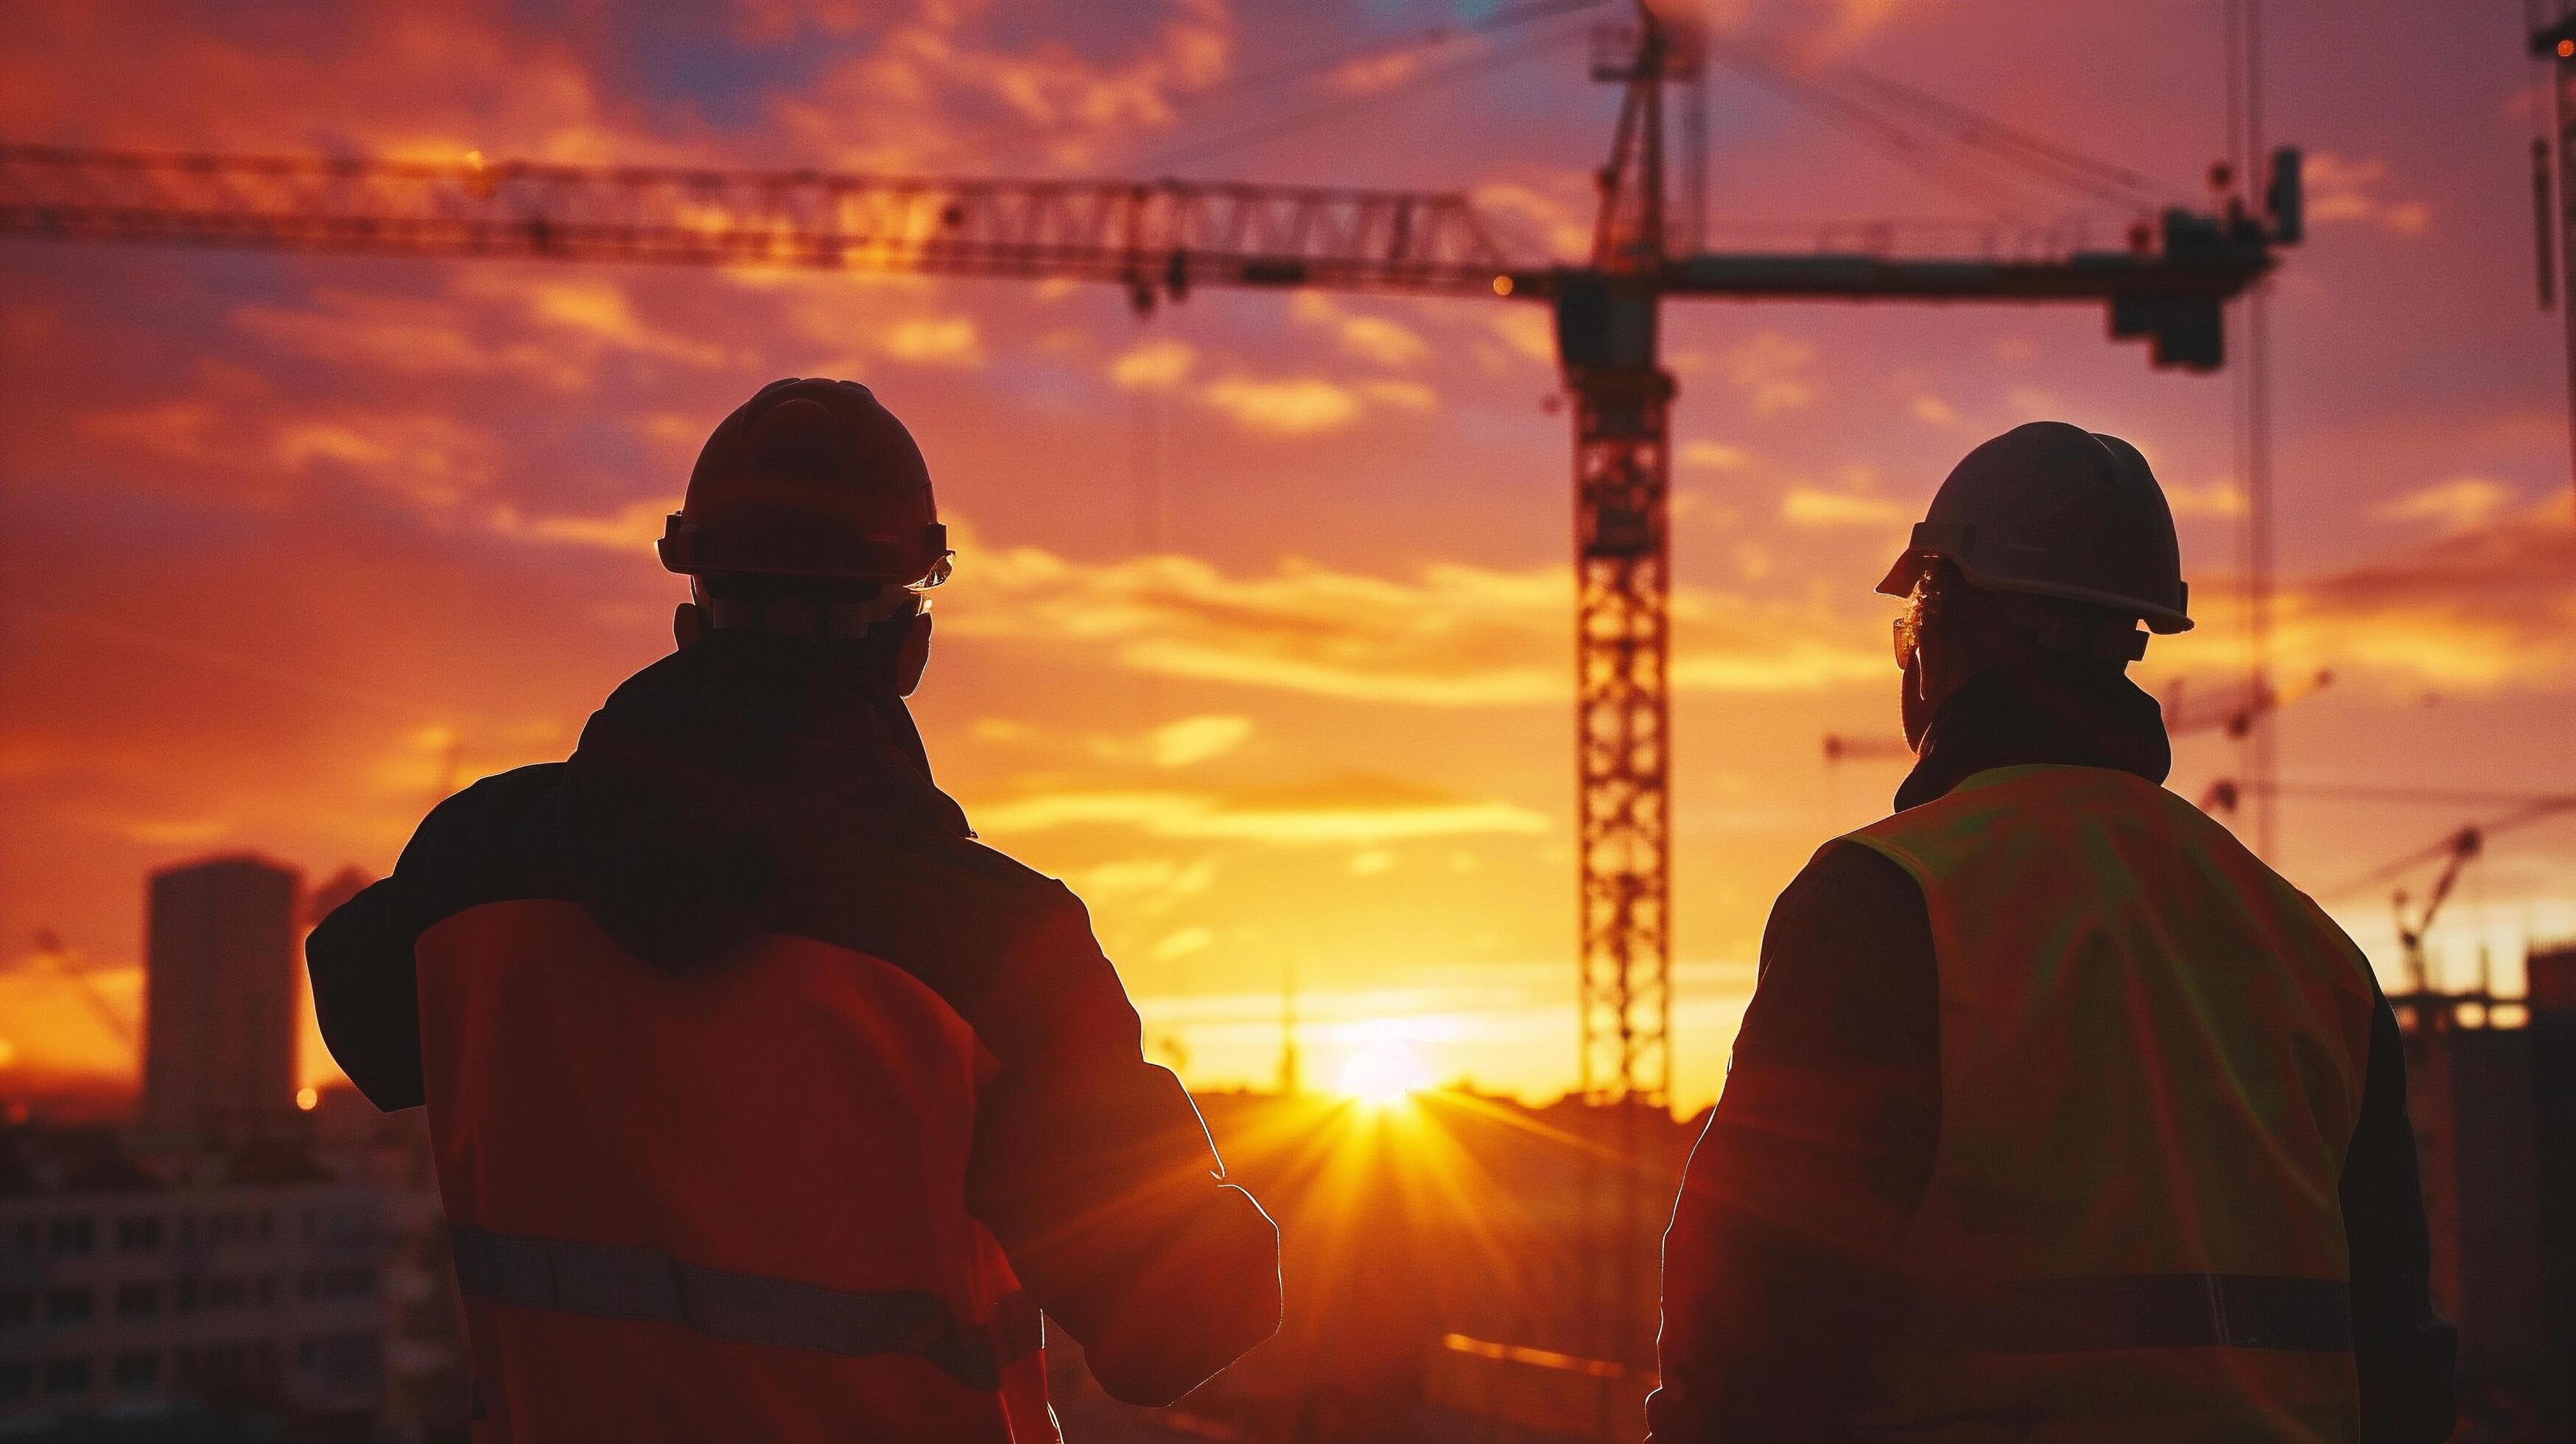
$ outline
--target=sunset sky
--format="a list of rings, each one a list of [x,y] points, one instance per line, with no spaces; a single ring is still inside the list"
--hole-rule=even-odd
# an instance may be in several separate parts
[[[1113,288],[1008,281],[263,255],[5,242],[0,247],[0,1088],[132,1065],[61,973],[85,967],[113,1006],[134,1006],[146,870],[223,851],[381,873],[436,795],[476,776],[562,755],[615,682],[666,652],[676,585],[649,548],[708,429],[766,380],[820,374],[866,381],[920,438],[960,550],[919,712],[940,777],[988,840],[1080,891],[1165,1055],[1202,1086],[1270,1078],[1292,973],[1311,1066],[1329,1073],[1360,1039],[1405,1038],[1447,1076],[1544,1098],[1574,1073],[1569,444],[1542,308],[1518,302],[1203,292],[1141,321]],[[13,4],[0,45],[0,139],[68,145],[1025,175],[1205,176],[1467,190],[1517,254],[1576,258],[1616,96],[1583,75],[1585,16],[1407,47],[1495,8],[1472,0],[956,0],[150,5]],[[2576,565],[2559,322],[2534,306],[2528,150],[2535,90],[2512,2],[2269,5],[2270,134],[2309,148],[2312,236],[2281,271],[2274,306],[2283,673],[2337,675],[2282,721],[2284,779],[2526,794],[2575,791]],[[2225,688],[2245,663],[2229,379],[2151,371],[2141,345],[2106,343],[2100,309],[1686,303],[1665,312],[1676,413],[1677,1102],[1695,1108],[1716,1092],[1770,898],[1822,840],[1883,813],[1901,762],[1823,762],[1823,734],[1893,735],[1896,704],[1877,578],[1936,483],[1966,447],[2023,420],[2065,418],[2140,444],[2177,503],[2200,630],[2155,644],[2142,675],[2157,690]],[[1867,66],[2156,177],[2187,199],[2224,144],[2219,0],[1715,0],[1717,26],[1779,43],[1819,77]],[[1712,91],[1711,210],[1717,227],[1982,214],[1764,87],[1721,70]],[[2285,801],[2275,862],[2332,907],[2394,979],[2387,888],[2340,885],[2511,800],[2442,807]],[[2437,960],[2466,983],[2482,941],[2512,987],[2524,938],[2576,935],[2576,820],[2498,836],[2434,936]],[[2195,799],[2238,765],[2232,743],[2185,738],[2172,786]],[[2051,195],[2034,217],[2084,210],[2112,236],[2131,216]]]

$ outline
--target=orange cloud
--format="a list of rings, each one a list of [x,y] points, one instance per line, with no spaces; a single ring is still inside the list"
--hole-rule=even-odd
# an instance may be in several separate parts
[[[1267,576],[1232,577],[1202,560],[1166,555],[1087,566],[1034,547],[973,551],[976,560],[953,585],[958,596],[938,614],[950,636],[1099,646],[1132,670],[1275,690],[1417,706],[1482,706],[1561,702],[1571,691],[1565,648],[1572,603],[1572,572],[1562,565],[1515,572],[1437,562],[1408,579],[1359,575],[1292,558]],[[1684,587],[1673,594],[1676,688],[1773,691],[1808,690],[1885,672],[1884,652],[1869,627],[1813,606]]]
[[[1442,789],[1365,774],[1349,774],[1301,786],[1228,792],[1163,789],[1067,788],[1034,792],[968,808],[980,832],[1000,838],[1081,826],[1131,829],[1157,837],[1237,840],[1291,846],[1496,833],[1537,833],[1546,829],[1543,817],[1508,802],[1464,798]]]
[[[2481,689],[2560,683],[2576,663],[2576,532],[2553,506],[2550,510],[2463,529],[2390,558],[2285,585],[2276,600],[2276,637],[2282,666],[2287,670],[2334,669],[2339,675],[2376,674],[2402,684]],[[2232,588],[2215,588],[2203,609],[2223,632],[2242,626],[2241,601]]]
[[[2352,224],[2370,225],[2401,236],[2419,236],[2428,229],[2433,215],[2429,203],[2419,199],[2394,199],[2382,194],[2391,173],[2387,163],[2381,159],[2347,160],[2331,151],[2311,151],[2305,157],[2302,177],[2306,191],[2306,218],[2317,225]]]
[[[2446,533],[2480,526],[2512,508],[2521,499],[2518,491],[2502,483],[2476,476],[2458,476],[2424,487],[2373,506],[2370,514],[2379,520],[2399,522],[2430,522]]]
[[[1728,379],[1746,393],[1753,415],[1761,417],[1806,406],[1816,397],[1816,386],[1808,370],[1819,354],[1815,344],[1768,328],[1739,343],[1726,354],[1724,372]]]
[[[1365,405],[1358,391],[1318,377],[1259,380],[1237,377],[1213,382],[1199,393],[1205,402],[1249,429],[1290,436],[1342,429],[1358,420]]]

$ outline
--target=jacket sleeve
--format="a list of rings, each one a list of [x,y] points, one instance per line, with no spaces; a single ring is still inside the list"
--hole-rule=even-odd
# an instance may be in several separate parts
[[[1659,1444],[1839,1439],[1870,1353],[1894,1320],[1901,1300],[1894,1246],[1929,1184],[1939,1123],[1938,988],[1928,916],[1918,887],[1895,863],[1854,844],[1829,845],[1781,894],[1765,934],[1759,979],[1735,1045],[1724,1090],[1690,1159],[1665,1244],[1660,1386],[1647,1402],[1651,1438]]]
[[[2438,1313],[2429,1292],[2430,1246],[2414,1136],[2408,1114],[2403,1038],[2387,999],[2376,997],[2361,1111],[2338,1190],[2347,1232],[2355,1349],[2366,1444],[2439,1444],[2454,1428],[2456,1329]]]
[[[496,816],[524,810],[524,802],[549,784],[556,765],[538,765],[487,778],[441,802],[414,833],[391,875],[365,888],[322,921],[307,939],[306,955],[318,1027],[335,1061],[368,1100],[388,1113],[424,1103],[414,945],[421,932],[491,889],[500,872],[489,838],[477,836]]]
[[[1249,1194],[1224,1182],[1223,1168],[1194,1105],[1173,1073],[1143,1060],[1139,1020],[1076,899],[1052,883],[1056,899],[1019,938],[972,1020],[1000,1065],[980,1100],[968,1205],[995,1234],[1032,1297],[1082,1344],[1093,1374],[1111,1396],[1132,1404],[1169,1404],[1276,1331],[1281,1317],[1277,1229]]]
[[[419,1106],[424,1103],[414,944],[424,924],[418,858],[430,829],[426,821],[391,875],[368,886],[324,918],[307,939],[306,954],[318,1028],[335,1062],[370,1102],[387,1112]]]

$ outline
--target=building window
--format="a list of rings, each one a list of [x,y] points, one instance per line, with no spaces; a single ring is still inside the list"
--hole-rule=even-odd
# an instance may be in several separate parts
[[[27,1324],[33,1319],[34,1297],[32,1291],[21,1289],[0,1289],[0,1327],[4,1327]]]
[[[213,1387],[237,1385],[247,1380],[249,1373],[247,1354],[243,1345],[235,1341],[210,1345],[203,1354],[202,1377]]]
[[[58,1255],[81,1255],[94,1251],[96,1244],[96,1226],[93,1220],[86,1218],[52,1220],[48,1230],[50,1252]]]
[[[120,1283],[116,1296],[116,1315],[120,1320],[151,1319],[157,1316],[159,1311],[160,1291],[157,1283]]]
[[[92,1368],[90,1359],[84,1358],[59,1358],[46,1361],[42,1370],[43,1392],[49,1396],[60,1397],[86,1395],[91,1387]]]
[[[87,1321],[92,1311],[92,1293],[88,1288],[58,1288],[47,1292],[45,1312],[47,1321],[61,1323]]]
[[[379,1283],[378,1270],[367,1266],[309,1270],[302,1276],[299,1286],[300,1296],[306,1300],[320,1299],[329,1300],[371,1297],[376,1291]]]
[[[162,1221],[159,1217],[142,1216],[121,1218],[117,1226],[117,1246],[120,1252],[150,1252],[160,1248],[162,1241]]]
[[[147,1350],[120,1354],[113,1365],[113,1381],[119,1391],[133,1393],[150,1392],[158,1383],[158,1355]]]
[[[205,1301],[209,1310],[218,1311],[241,1308],[245,1303],[248,1295],[246,1280],[239,1277],[220,1277],[209,1282]]]
[[[383,1370],[383,1342],[380,1335],[373,1333],[347,1333],[333,1336],[326,1344],[324,1370],[325,1378],[332,1383],[348,1385],[372,1384],[380,1380]]]
[[[0,1360],[0,1402],[14,1402],[26,1400],[33,1391],[33,1367],[26,1360]]]

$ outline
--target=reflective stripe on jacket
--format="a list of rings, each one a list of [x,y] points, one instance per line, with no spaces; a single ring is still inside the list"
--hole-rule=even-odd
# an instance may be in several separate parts
[[[472,1337],[482,1438],[504,1441],[669,1439],[1055,1441],[1036,1317],[993,1238],[963,1207],[978,1088],[991,1067],[972,1030],[939,996],[892,964],[810,939],[765,936],[720,969],[674,977],[631,958],[576,904],[521,899],[474,906],[428,929],[417,944],[424,1072],[433,1140]]]
[[[1878,1356],[1864,1433],[1948,1440],[2350,1440],[2359,1433],[2338,1183],[2360,1105],[2374,996],[2366,960],[2324,913],[2189,804],[2140,777],[2100,767],[2015,766],[1980,773],[1944,796],[1850,835],[1903,867],[1921,885],[1932,927],[1940,991],[1941,1140],[1929,1189],[1901,1244],[1912,1301],[1901,1341]]]

